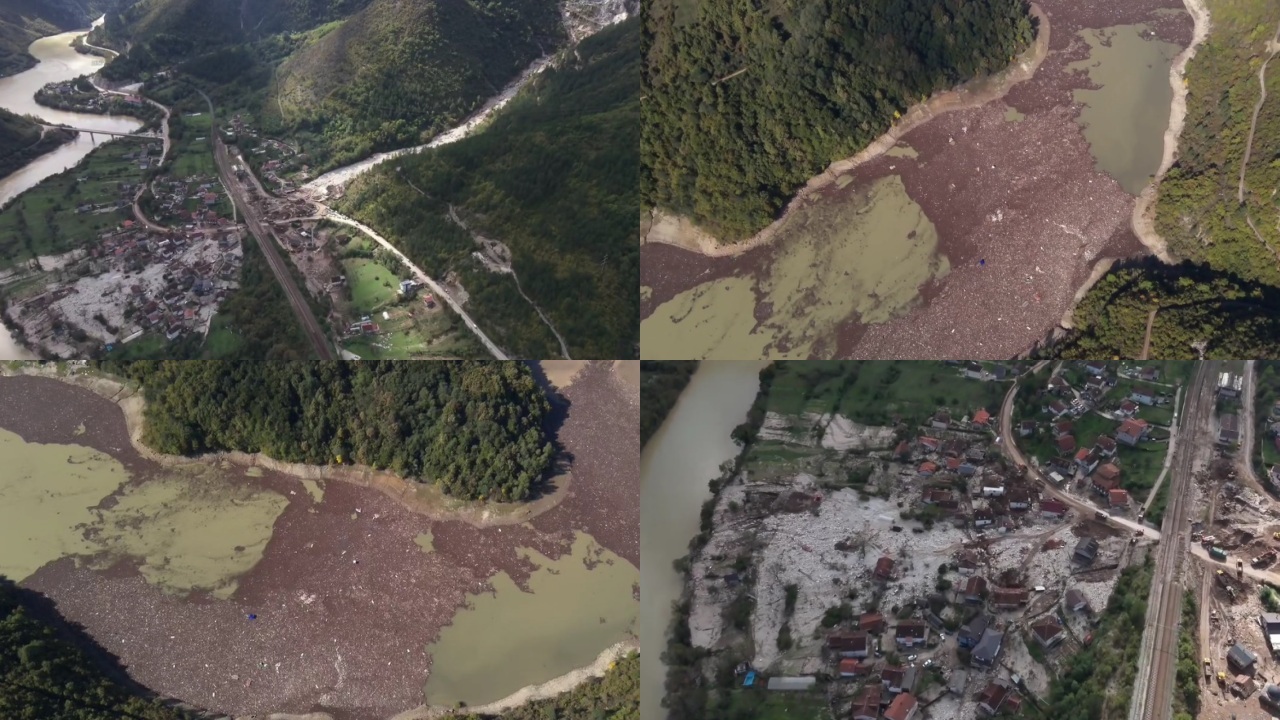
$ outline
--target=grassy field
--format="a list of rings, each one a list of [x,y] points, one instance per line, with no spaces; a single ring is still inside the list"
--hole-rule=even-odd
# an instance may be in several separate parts
[[[752,720],[830,720],[831,714],[825,696],[818,692],[769,692],[762,689],[756,690],[736,690],[730,696],[732,716],[748,718]]]
[[[217,170],[213,155],[210,117],[207,113],[199,115],[185,115],[180,118],[183,127],[181,140],[175,141],[172,147],[174,158],[169,173],[178,177],[186,177],[192,175],[216,175]]]
[[[132,201],[133,193],[119,191],[120,183],[138,183],[143,174],[132,161],[123,159],[124,155],[136,151],[141,144],[136,141],[114,141],[95,149],[75,168],[51,177],[17,198],[0,213],[0,269],[11,267],[39,255],[57,254],[79,247],[105,230],[116,226],[132,216],[129,208],[102,213],[76,213],[79,204],[113,202],[122,198]]]
[[[801,363],[781,362],[768,398],[767,410],[783,414],[837,411],[857,422],[872,424],[889,424],[893,415],[900,414],[907,422],[922,423],[941,407],[949,408],[956,420],[982,407],[996,413],[1009,384],[966,379],[960,376],[960,368],[933,361],[875,361],[861,362],[811,361]]]
[[[382,306],[394,302],[398,295],[399,278],[383,265],[373,260],[361,258],[349,258],[342,261],[343,266],[351,292],[353,307],[365,314],[379,310]]]

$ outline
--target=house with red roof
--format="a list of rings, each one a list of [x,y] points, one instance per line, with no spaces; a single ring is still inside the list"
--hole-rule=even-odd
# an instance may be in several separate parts
[[[1121,489],[1109,489],[1108,494],[1109,504],[1112,509],[1127,509],[1130,504],[1130,496],[1127,490]]]
[[[1099,435],[1095,443],[1095,449],[1102,457],[1110,457],[1114,455],[1117,448],[1116,441],[1108,435]]]
[[[913,720],[916,716],[919,709],[919,705],[916,699],[908,692],[903,692],[893,700],[885,711],[884,716],[885,720]]]
[[[1065,435],[1057,438],[1055,444],[1059,452],[1066,453],[1070,453],[1076,451],[1076,442],[1073,436],[1069,435]]]
[[[985,429],[989,427],[991,416],[985,408],[980,408],[974,415],[972,423],[976,429]]]
[[[1041,515],[1047,517],[1060,518],[1064,517],[1068,510],[1068,506],[1065,503],[1055,499],[1047,499],[1041,501],[1040,506]]]
[[[894,560],[886,556],[882,556],[877,561],[875,566],[874,575],[878,578],[885,580],[892,579],[895,565]]]
[[[880,706],[882,692],[882,684],[868,684],[854,701],[851,714],[852,720],[879,720]]]
[[[1091,477],[1092,486],[1096,491],[1105,496],[1110,491],[1120,487],[1120,482],[1121,470],[1115,465],[1111,463],[1107,463],[1098,467]]]
[[[1144,438],[1150,430],[1148,423],[1144,420],[1140,419],[1131,419],[1123,422],[1116,431],[1116,440],[1130,446],[1136,446],[1140,440]]]

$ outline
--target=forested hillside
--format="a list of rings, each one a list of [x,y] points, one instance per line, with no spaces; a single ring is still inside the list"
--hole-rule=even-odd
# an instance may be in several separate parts
[[[448,494],[469,500],[518,501],[526,499],[551,468],[556,451],[549,437],[551,407],[527,366],[516,362],[243,362],[141,361],[128,363],[103,362],[104,369],[141,383],[147,400],[144,442],[159,451],[184,455],[229,450],[260,452],[280,460],[324,465],[358,463],[438,485]]]
[[[27,119],[0,108],[0,179],[21,168],[35,158],[74,138],[74,133],[59,130],[47,132],[42,138],[40,126]]]
[[[645,17],[642,83],[645,113],[641,142],[643,203],[684,213],[726,241],[746,238],[770,223],[797,189],[831,162],[854,154],[887,129],[896,116],[936,91],[1002,68],[1033,40],[1033,28],[1023,0],[885,0],[878,2],[846,2],[842,0],[796,0],[784,3],[760,3],[753,0],[653,0]]]
[[[1152,309],[1158,310],[1153,325],[1149,358],[1195,359],[1202,349],[1206,357],[1230,358],[1251,357],[1280,357],[1280,289],[1248,281],[1189,262],[1173,267],[1150,261],[1117,269],[1102,278],[1081,301],[1074,314],[1079,326],[1063,340],[1044,351],[1044,355],[1083,359],[1119,357],[1138,358],[1142,352],[1147,321]]]
[[[698,366],[698,361],[641,361],[641,416],[640,439],[642,447],[652,435],[656,432],[678,400],[683,389],[687,386]]]
[[[119,6],[124,0],[0,0],[0,77],[11,75],[31,67],[36,61],[26,52],[30,43],[40,37],[69,30],[86,28],[102,11]]]
[[[189,716],[137,696],[123,685],[124,671],[117,666],[107,666],[106,654],[83,632],[65,622],[58,614],[51,601],[0,576],[0,718],[15,720],[175,720],[186,720]]]
[[[639,263],[636,227],[639,115],[639,19],[633,19],[603,30],[582,42],[559,69],[548,69],[481,132],[461,141],[381,165],[353,183],[339,207],[382,232],[429,272],[441,276],[451,269],[460,271],[472,305],[500,346],[522,357],[558,357],[561,351],[552,334],[516,290],[510,276],[488,272],[471,256],[477,246],[469,234],[448,219],[450,204],[473,230],[507,244],[524,291],[547,313],[577,359],[637,356]]]
[[[1268,67],[1268,99],[1260,112],[1245,180],[1244,204],[1240,203],[1240,175],[1255,105],[1262,94],[1257,76],[1262,61],[1268,57],[1268,45],[1280,27],[1280,4],[1270,0],[1207,0],[1213,24],[1209,35],[1189,64],[1186,75],[1189,92],[1186,122],[1179,144],[1179,158],[1161,184],[1156,209],[1157,229],[1176,257],[1202,262],[1245,279],[1280,285],[1280,203],[1276,200],[1280,185],[1280,58]]]
[[[498,716],[490,715],[476,716],[481,720],[639,720],[639,655],[632,653],[612,666],[602,678],[592,679],[552,699],[532,701]]]

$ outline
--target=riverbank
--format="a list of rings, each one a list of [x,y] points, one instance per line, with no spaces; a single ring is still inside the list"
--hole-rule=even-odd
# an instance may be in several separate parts
[[[11,363],[0,366],[0,376],[28,376],[50,378],[90,391],[120,407],[131,446],[141,457],[168,468],[195,467],[228,463],[244,468],[262,468],[295,478],[309,480],[339,481],[376,490],[410,511],[437,521],[460,520],[476,528],[491,528],[522,524],[554,508],[566,498],[572,485],[572,473],[563,472],[545,480],[547,489],[533,501],[509,506],[468,502],[448,497],[432,484],[418,483],[391,473],[360,465],[324,466],[279,461],[262,453],[248,453],[237,451],[209,453],[191,457],[162,453],[151,448],[142,441],[145,425],[146,399],[137,387],[105,374],[62,363]]]
[[[779,218],[751,238],[737,243],[725,244],[684,217],[668,214],[655,207],[641,223],[649,228],[641,236],[641,244],[656,243],[671,245],[708,257],[734,257],[769,243],[793,212],[804,206],[810,197],[821,193],[837,183],[839,178],[880,157],[896,146],[903,136],[943,114],[982,106],[1005,97],[1014,86],[1033,77],[1049,52],[1050,40],[1049,18],[1039,5],[1032,3],[1029,11],[1036,21],[1037,33],[1035,41],[1009,68],[994,76],[971,81],[957,88],[937,93],[926,101],[913,107],[886,132],[857,154],[833,163],[820,174],[810,179],[788,204]]]
[[[1203,0],[1184,0],[1186,10],[1193,20],[1193,31],[1191,43],[1175,58],[1169,76],[1173,94],[1169,124],[1163,139],[1164,152],[1159,167],[1152,180],[1140,194],[1134,207],[1132,215],[1132,226],[1134,234],[1152,254],[1165,263],[1173,263],[1174,259],[1169,252],[1167,243],[1155,229],[1155,206],[1161,182],[1177,157],[1179,141],[1185,122],[1187,107],[1188,88],[1184,78],[1187,65],[1195,56],[1197,48],[1207,38],[1210,28],[1210,16]]]

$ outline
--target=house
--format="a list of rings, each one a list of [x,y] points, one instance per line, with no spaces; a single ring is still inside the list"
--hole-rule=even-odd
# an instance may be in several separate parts
[[[945,412],[938,412],[930,419],[930,427],[937,429],[948,429],[951,423],[951,419],[949,413]]]
[[[882,691],[882,684],[868,684],[853,702],[851,717],[855,720],[878,720],[879,716]]]
[[[958,572],[963,575],[968,575],[973,573],[978,567],[978,556],[976,552],[972,550],[963,550],[959,555],[957,562]]]
[[[1136,385],[1131,392],[1128,398],[1129,401],[1143,405],[1151,406],[1155,404],[1158,396],[1158,394],[1153,387],[1142,385]],[[1135,406],[1135,413],[1137,408]]]
[[[913,720],[916,716],[919,709],[919,705],[916,699],[908,692],[903,692],[896,697],[889,705],[884,714],[884,720]]]
[[[997,661],[1003,644],[1003,633],[988,628],[971,652],[971,658],[972,662],[991,668]]]
[[[838,632],[827,637],[827,646],[837,657],[861,659],[870,656],[870,643],[868,633],[860,631],[856,632]]]
[[[1220,424],[1217,443],[1225,445],[1233,445],[1239,441],[1238,417],[1234,414],[1224,414],[1220,416]]]
[[[908,648],[926,645],[928,634],[928,626],[923,620],[913,619],[907,619],[899,621],[895,629],[895,640],[898,646]]]
[[[913,666],[906,667],[894,666],[888,666],[881,671],[881,684],[892,693],[909,692],[914,690],[917,679],[917,668]]]
[[[1098,467],[1091,477],[1092,486],[1095,491],[1105,496],[1110,491],[1120,487],[1120,479],[1121,471],[1117,466],[1111,463],[1107,463]]]
[[[1069,610],[1073,612],[1087,612],[1091,610],[1086,596],[1079,590],[1075,588],[1067,589],[1064,598],[1064,606]]]
[[[1028,437],[1035,433],[1036,425],[1035,420],[1024,420],[1019,425],[1019,437]]]
[[[1259,617],[1262,632],[1273,655],[1280,655],[1280,613],[1264,613]]]
[[[986,593],[987,587],[987,581],[982,576],[974,576],[967,579],[963,593],[964,601],[968,603],[977,604],[981,604]]]
[[[1150,366],[1142,368],[1139,372],[1139,378],[1144,381],[1151,382],[1157,381],[1160,376],[1160,372],[1158,368]]]
[[[1033,636],[1040,646],[1047,649],[1062,641],[1064,634],[1063,628],[1054,615],[1049,614],[1031,624],[1030,629]]]
[[[1045,411],[1055,418],[1055,419],[1068,413],[1070,408],[1060,400],[1053,400],[1046,406]]]
[[[902,440],[896,447],[893,455],[894,459],[905,461],[910,457],[910,445],[908,441]]]
[[[999,712],[1009,696],[1013,694],[1013,689],[1010,683],[1002,678],[989,683],[978,696],[980,710],[989,715],[994,715]]]
[[[1073,461],[1070,456],[1062,456],[1058,455],[1051,459],[1047,464],[1048,468],[1054,471],[1069,475],[1074,473],[1074,466]]]
[[[973,521],[974,527],[984,527],[992,525],[994,522],[994,514],[989,510],[981,509],[975,511],[973,514]]]
[[[1253,679],[1247,675],[1238,675],[1233,679],[1232,692],[1242,698],[1247,698],[1257,689]]]
[[[1049,499],[1040,501],[1040,509],[1041,515],[1045,517],[1060,518],[1064,517],[1068,510],[1068,506],[1064,502],[1054,499]]]
[[[1075,466],[1085,475],[1092,473],[1097,466],[1100,460],[1099,456],[1094,450],[1087,448],[1080,448],[1076,453],[1074,459]]]
[[[1110,489],[1108,493],[1109,506],[1113,509],[1128,509],[1130,502],[1130,496],[1127,490],[1120,489]]]
[[[1220,374],[1217,388],[1218,396],[1224,398],[1235,398],[1241,396],[1243,377],[1229,372],[1223,372]]]
[[[412,296],[417,284],[414,280],[410,279],[400,281],[399,286],[399,294],[406,296]]]
[[[1101,457],[1112,457],[1115,453],[1117,448],[1116,441],[1109,436],[1103,435],[1099,435],[1095,442],[1094,448]]]
[[[1227,659],[1229,667],[1235,672],[1239,674],[1252,674],[1256,670],[1257,656],[1246,647],[1237,642],[1227,653]]]
[[[767,684],[767,689],[771,691],[809,691],[816,683],[816,678],[812,676],[786,677],[769,677]]]
[[[894,560],[886,556],[881,556],[876,563],[874,573],[876,577],[882,580],[887,580],[892,579],[895,564]]]
[[[972,422],[974,429],[978,430],[987,429],[991,420],[991,416],[985,408],[980,408],[974,415]]]
[[[1096,361],[1091,361],[1085,364],[1085,370],[1091,375],[1096,376],[1100,376],[1106,372],[1106,365],[1104,362]]]
[[[1005,495],[1005,480],[997,476],[987,476],[982,480],[981,487],[981,494],[985,497],[997,497]]]
[[[863,613],[859,619],[859,630],[864,632],[877,634],[884,631],[887,625],[884,615],[880,613]]]
[[[1123,422],[1116,431],[1116,440],[1131,446],[1137,445],[1140,440],[1144,438],[1151,428],[1145,420],[1139,419],[1131,419]]]
[[[1008,495],[1008,507],[1012,510],[1029,510],[1032,500],[1032,494],[1028,489],[1019,487],[1012,490]]]
[[[931,461],[926,461],[920,465],[918,469],[918,474],[923,477],[929,477],[936,473],[938,469],[938,465]]]
[[[1051,393],[1060,395],[1070,390],[1070,385],[1066,379],[1059,375],[1053,375],[1048,382],[1048,391]]]
[[[1095,560],[1099,547],[1098,541],[1096,539],[1085,537],[1078,542],[1073,553],[1073,560],[1083,564],[1090,564]]]
[[[925,436],[921,436],[918,441],[922,448],[927,452],[934,452],[938,451],[941,445],[941,439]]]
[[[991,623],[993,619],[990,615],[980,613],[961,628],[957,636],[957,642],[960,647],[970,649],[976,646]]]
[[[1065,454],[1074,452],[1076,449],[1076,442],[1073,436],[1069,435],[1059,436],[1055,441],[1055,444],[1058,451]]]
[[[1029,591],[1025,588],[1006,588],[996,587],[992,592],[992,603],[994,608],[1001,609],[1014,609],[1027,602],[1029,595]]]
[[[1063,420],[1052,424],[1052,431],[1055,439],[1065,436],[1071,435],[1073,428],[1073,423],[1069,420]]]
[[[1138,412],[1138,405],[1132,400],[1126,399],[1120,403],[1120,405],[1114,414],[1119,418],[1132,418]]]
[[[843,678],[850,678],[868,675],[871,671],[873,666],[869,663],[850,658],[846,658],[839,661],[837,668],[838,675]],[[880,686],[876,686],[878,690]]]

